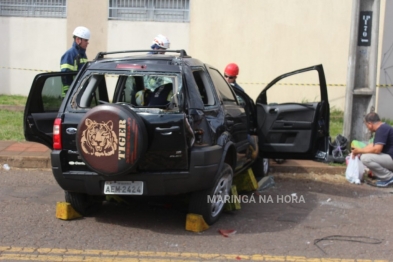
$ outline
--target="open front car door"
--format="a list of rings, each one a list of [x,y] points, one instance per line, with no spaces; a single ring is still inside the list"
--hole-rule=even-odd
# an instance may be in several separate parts
[[[257,130],[259,138],[259,148],[261,156],[265,158],[284,159],[314,159],[322,161],[326,160],[328,155],[329,123],[330,111],[328,99],[327,88],[324,71],[322,64],[298,70],[279,76],[266,86],[256,100],[257,122]],[[270,101],[273,96],[276,101]]]

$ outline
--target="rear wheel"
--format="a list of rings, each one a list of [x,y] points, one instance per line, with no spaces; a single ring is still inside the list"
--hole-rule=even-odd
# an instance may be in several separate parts
[[[84,216],[86,216],[90,215],[96,211],[98,210],[102,203],[103,202],[93,197],[86,194],[73,192],[65,191],[65,198],[66,202],[70,203],[73,208],[80,214]]]
[[[233,171],[230,165],[224,163],[219,176],[212,188],[198,192],[192,193],[190,201],[190,205],[189,209],[190,213],[201,214],[207,224],[211,225],[218,221],[219,217],[222,212],[224,208],[225,203],[228,202],[231,193],[231,189],[233,177]]]

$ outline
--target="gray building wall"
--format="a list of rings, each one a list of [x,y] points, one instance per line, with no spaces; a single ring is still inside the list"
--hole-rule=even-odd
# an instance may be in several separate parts
[[[393,38],[393,1],[386,1],[386,8],[380,12],[384,14],[384,19],[381,19],[381,23],[384,23],[384,28],[380,32],[382,39],[380,42],[381,51],[380,51],[379,74],[379,83],[380,85],[377,89],[377,111],[381,117],[386,118],[393,119],[393,111],[392,107],[393,101]]]

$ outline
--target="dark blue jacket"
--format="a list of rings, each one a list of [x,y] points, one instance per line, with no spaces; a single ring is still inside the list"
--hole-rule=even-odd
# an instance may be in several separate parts
[[[72,47],[64,53],[65,54],[61,57],[60,66],[62,72],[71,71],[79,71],[82,67],[87,61],[86,50],[79,47],[75,41],[74,40]],[[73,78],[71,77],[62,77],[63,87],[62,92],[62,96],[64,97],[66,92],[68,91],[69,87],[73,80]]]
[[[67,71],[78,71],[87,61],[86,50],[81,48],[77,45],[75,41],[74,40],[72,47],[64,53],[64,54],[61,58],[60,67],[62,72]]]
[[[243,91],[241,92],[245,92],[243,88],[239,86],[235,81],[234,83],[230,83],[231,86],[237,89]]]

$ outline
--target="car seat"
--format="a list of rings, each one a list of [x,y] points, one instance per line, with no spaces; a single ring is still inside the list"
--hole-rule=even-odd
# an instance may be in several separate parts
[[[152,92],[149,94],[148,101],[148,106],[164,106],[168,105],[172,98],[173,94],[173,92],[172,87],[173,87],[172,83],[168,83],[158,87]]]

